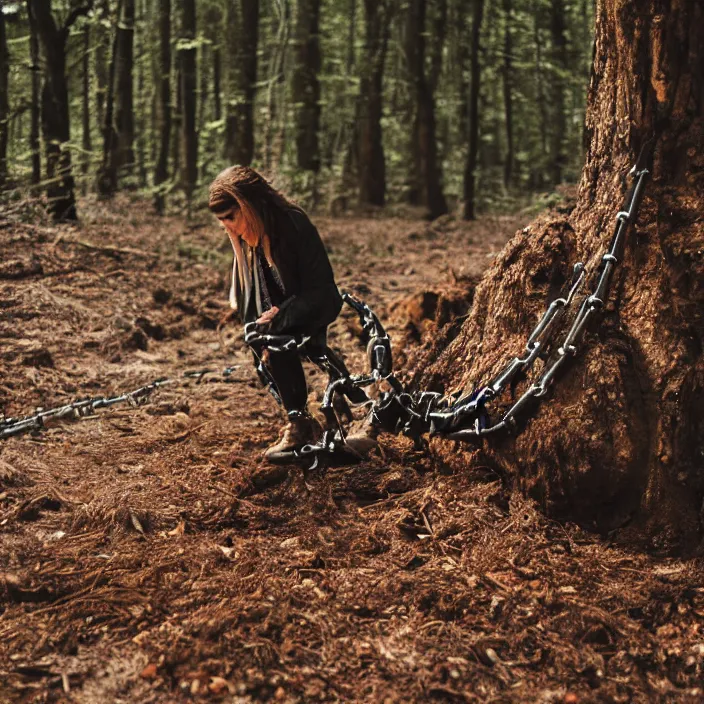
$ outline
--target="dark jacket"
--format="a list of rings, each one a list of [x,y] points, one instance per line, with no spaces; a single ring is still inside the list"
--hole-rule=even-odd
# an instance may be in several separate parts
[[[279,306],[279,311],[267,328],[269,334],[312,334],[324,329],[337,318],[342,306],[342,299],[335,283],[332,268],[322,241],[316,228],[302,211],[291,207],[277,219],[274,232],[270,233],[271,255],[284,288],[283,301],[276,300],[279,296],[274,297],[273,304]]]

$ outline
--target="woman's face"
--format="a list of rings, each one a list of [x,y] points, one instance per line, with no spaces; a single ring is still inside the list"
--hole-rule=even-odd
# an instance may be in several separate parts
[[[231,237],[241,237],[241,228],[239,224],[241,210],[238,208],[233,208],[224,213],[221,213],[216,216],[221,224],[226,230]]]
[[[226,230],[231,239],[238,238],[242,238],[251,246],[256,246],[257,242],[252,240],[245,222],[242,217],[242,212],[240,208],[235,207],[230,210],[216,216],[222,225]]]

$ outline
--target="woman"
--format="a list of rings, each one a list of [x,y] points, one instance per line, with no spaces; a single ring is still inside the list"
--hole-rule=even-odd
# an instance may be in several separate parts
[[[238,310],[244,323],[256,321],[265,333],[312,336],[306,348],[328,355],[347,373],[341,360],[326,346],[326,327],[336,319],[342,306],[342,299],[336,285],[331,265],[319,234],[304,212],[278,192],[258,173],[249,167],[233,166],[222,171],[210,185],[209,207],[227,231],[235,254],[229,304]],[[287,461],[292,451],[316,440],[320,426],[307,412],[307,386],[300,358],[296,351],[269,353],[266,364],[275,383],[289,419],[277,441],[263,454],[271,463]]]

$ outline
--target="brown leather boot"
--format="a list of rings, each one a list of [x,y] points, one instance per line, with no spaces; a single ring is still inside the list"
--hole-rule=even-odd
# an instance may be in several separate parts
[[[285,463],[292,461],[291,453],[305,445],[313,443],[318,439],[321,431],[320,424],[306,412],[289,413],[289,421],[279,433],[279,440],[264,452],[264,458],[269,462],[274,464]]]

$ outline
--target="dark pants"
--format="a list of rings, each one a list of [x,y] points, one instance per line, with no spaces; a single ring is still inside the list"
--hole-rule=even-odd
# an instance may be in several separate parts
[[[326,328],[314,335],[302,350],[286,352],[269,352],[267,366],[275,382],[284,407],[287,412],[305,410],[307,403],[307,385],[302,365],[301,356],[306,357],[329,373],[334,379],[350,375],[344,362],[327,344],[326,337]]]

